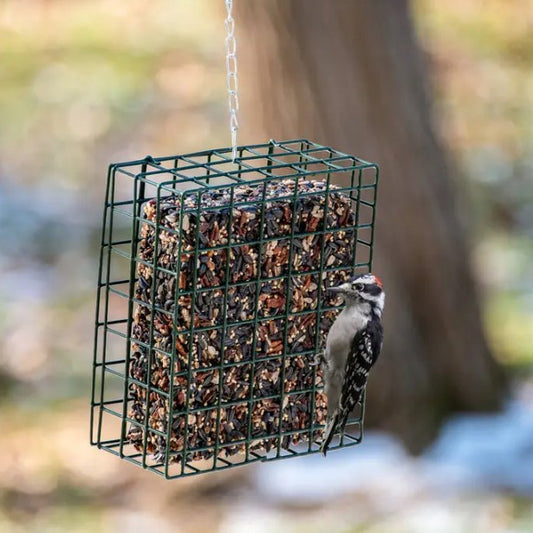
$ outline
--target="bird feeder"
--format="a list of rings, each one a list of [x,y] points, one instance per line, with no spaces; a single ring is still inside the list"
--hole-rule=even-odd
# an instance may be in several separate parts
[[[325,294],[326,288],[371,269],[378,166],[303,139],[237,147],[234,161],[231,147],[171,157],[143,159],[109,166],[100,255],[92,391],[91,444],[169,479],[257,462],[317,453],[327,410],[320,367],[310,364],[323,347],[326,333],[340,309],[340,301]],[[360,404],[342,438],[333,441],[331,450],[361,442],[364,407]]]

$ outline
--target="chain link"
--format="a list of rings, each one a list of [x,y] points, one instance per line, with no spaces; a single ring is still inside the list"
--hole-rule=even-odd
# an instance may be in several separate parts
[[[237,154],[237,139],[238,125],[237,112],[239,108],[237,70],[236,41],[234,33],[235,27],[235,22],[232,14],[233,4],[233,0],[225,0],[227,12],[227,17],[225,21],[226,39],[225,37],[226,59],[227,86],[230,121],[229,120],[232,146],[232,160],[235,161]]]

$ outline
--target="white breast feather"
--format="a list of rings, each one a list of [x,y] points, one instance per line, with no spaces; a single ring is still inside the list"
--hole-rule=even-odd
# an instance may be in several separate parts
[[[355,306],[351,307],[346,307],[339,315],[330,329],[327,337],[326,346],[329,355],[328,359],[334,368],[344,369],[351,346],[354,337],[359,330],[365,327],[369,319],[367,315],[362,313],[358,307]]]

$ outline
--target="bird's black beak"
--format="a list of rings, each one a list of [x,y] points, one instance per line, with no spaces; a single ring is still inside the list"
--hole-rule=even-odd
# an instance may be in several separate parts
[[[341,287],[330,287],[326,289],[327,292],[334,293],[343,293],[345,292],[343,288]]]

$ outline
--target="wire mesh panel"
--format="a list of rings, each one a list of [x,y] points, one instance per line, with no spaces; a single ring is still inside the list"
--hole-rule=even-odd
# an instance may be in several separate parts
[[[310,364],[323,347],[326,333],[340,309],[340,300],[326,295],[324,289],[371,269],[378,166],[302,139],[239,147],[235,164],[228,148],[166,158],[152,158],[111,165],[108,176],[99,272],[92,395],[91,443],[122,458],[169,478],[223,469],[260,460],[271,460],[317,452],[327,411],[321,368]],[[351,417],[344,437],[333,442],[330,450],[361,442],[363,404]]]

